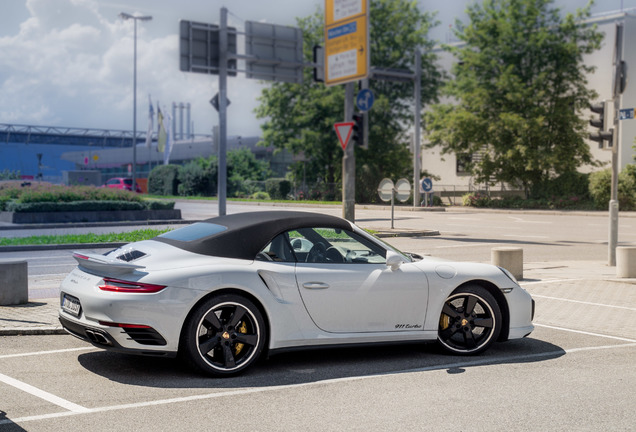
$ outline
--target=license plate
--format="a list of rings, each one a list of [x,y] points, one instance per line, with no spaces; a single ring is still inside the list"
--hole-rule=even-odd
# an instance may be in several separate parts
[[[74,316],[79,317],[81,309],[80,301],[77,298],[64,294],[62,300],[61,306],[64,311]]]

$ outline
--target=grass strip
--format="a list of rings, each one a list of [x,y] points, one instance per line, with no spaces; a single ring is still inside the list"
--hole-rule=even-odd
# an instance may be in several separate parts
[[[91,233],[85,234],[55,235],[51,235],[7,238],[0,238],[0,246],[38,245],[61,244],[104,243],[109,243],[113,242],[126,243],[150,239],[155,237],[170,230],[170,229],[159,230],[153,229],[144,229],[129,232],[98,234]]]

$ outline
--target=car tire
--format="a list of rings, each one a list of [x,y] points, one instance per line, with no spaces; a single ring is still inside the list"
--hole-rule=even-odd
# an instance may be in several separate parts
[[[466,285],[456,289],[445,301],[440,318],[438,333],[438,343],[449,353],[459,355],[475,355],[487,350],[497,339],[501,330],[502,322],[502,315],[497,302],[487,289],[478,285]]]
[[[261,312],[251,301],[241,296],[232,294],[222,294],[208,299],[196,307],[187,320],[182,334],[181,347],[182,354],[186,361],[197,370],[212,376],[230,376],[239,374],[256,362],[262,353],[266,338],[266,326]]]

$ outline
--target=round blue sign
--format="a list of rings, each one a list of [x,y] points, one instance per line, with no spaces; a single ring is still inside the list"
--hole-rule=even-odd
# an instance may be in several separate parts
[[[358,94],[356,100],[356,104],[359,110],[363,112],[369,111],[373,105],[374,101],[374,96],[372,91],[368,89],[362,89]]]
[[[422,190],[425,192],[431,192],[433,188],[433,184],[431,179],[429,178],[425,178],[421,180],[421,182]]]

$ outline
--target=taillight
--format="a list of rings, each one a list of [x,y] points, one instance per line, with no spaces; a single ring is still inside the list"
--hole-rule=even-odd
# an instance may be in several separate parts
[[[115,323],[113,322],[99,321],[99,324],[102,325],[111,327],[134,329],[151,329],[152,327],[145,325],[133,324]]]
[[[80,254],[76,252],[74,254],[73,252],[73,257],[81,259],[88,260],[89,258],[88,256]]]
[[[105,284],[99,285],[100,290],[125,293],[156,293],[164,289],[167,286],[128,281],[106,277],[103,280]]]

